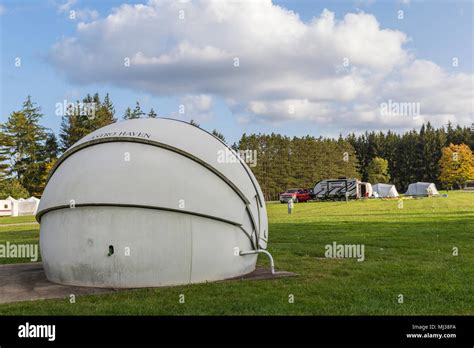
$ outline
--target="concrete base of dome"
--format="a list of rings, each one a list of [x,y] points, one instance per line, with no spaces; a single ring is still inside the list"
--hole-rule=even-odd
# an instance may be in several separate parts
[[[127,291],[127,289],[89,287],[60,285],[52,283],[46,278],[41,261],[32,263],[12,264],[0,265],[0,303],[7,303],[45,299],[64,298],[69,299],[71,294],[80,295],[104,294],[119,291]],[[244,276],[225,280],[223,282],[239,280],[265,280],[296,276],[296,274],[288,272],[280,271],[273,275],[269,268],[259,267],[257,266],[254,272]]]
[[[59,209],[45,213],[41,218],[40,241],[41,254],[46,275],[51,282],[68,285],[95,287],[128,288],[169,286],[220,280],[236,277],[250,273],[255,269],[257,255],[239,256],[237,250],[252,250],[250,240],[238,226],[208,218],[188,214],[152,209],[104,206]]]

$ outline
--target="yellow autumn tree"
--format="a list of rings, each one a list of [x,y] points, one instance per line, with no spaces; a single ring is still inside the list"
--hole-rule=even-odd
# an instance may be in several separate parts
[[[462,188],[468,180],[474,180],[474,156],[469,146],[463,144],[457,145],[451,144],[448,146],[443,148],[441,158],[439,162],[440,166],[440,174],[439,179],[445,188],[451,188],[455,187]]]
[[[56,158],[52,159],[44,165],[44,169],[41,173],[38,181],[40,182],[39,189],[39,190],[31,192],[32,195],[38,198],[40,198],[43,192],[46,185],[47,180],[51,171],[55,164],[57,160]]]

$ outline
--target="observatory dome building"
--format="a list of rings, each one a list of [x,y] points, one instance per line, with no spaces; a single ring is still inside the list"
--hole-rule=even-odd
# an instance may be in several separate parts
[[[258,252],[265,252],[268,236],[268,224],[264,198],[256,179],[247,165],[228,147],[221,140],[200,128],[181,121],[169,119],[136,119],[112,124],[97,130],[80,140],[64,153],[52,170],[38,209],[37,219],[40,223],[40,248],[46,276],[52,282],[71,285],[102,287],[150,287],[176,285],[220,280],[250,273],[255,269]]]

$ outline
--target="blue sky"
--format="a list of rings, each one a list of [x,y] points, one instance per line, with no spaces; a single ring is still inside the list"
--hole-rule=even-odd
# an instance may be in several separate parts
[[[199,109],[189,118],[197,118],[203,128],[210,130],[216,128],[225,134],[229,142],[236,141],[243,132],[276,132],[290,135],[303,135],[307,134],[329,136],[368,129],[394,129],[400,132],[420,124],[407,120],[390,122],[370,116],[368,121],[362,115],[359,124],[347,124],[332,113],[340,113],[346,110],[348,99],[351,107],[356,112],[366,107],[364,115],[372,112],[366,101],[362,101],[356,96],[348,96],[342,103],[339,98],[302,95],[291,99],[305,100],[309,98],[316,105],[329,105],[329,111],[317,117],[304,113],[295,117],[281,118],[276,114],[289,98],[282,97],[279,102],[268,96],[269,91],[259,90],[260,96],[254,100],[251,96],[240,97],[238,88],[230,93],[220,91],[220,82],[208,85],[194,84],[187,94],[185,80],[178,93],[173,93],[161,86],[153,86],[153,81],[140,81],[138,77],[130,85],[107,74],[94,78],[82,80],[77,78],[77,74],[71,71],[77,63],[63,55],[57,59],[53,57],[69,47],[63,43],[64,38],[78,37],[78,20],[69,20],[67,11],[58,10],[67,1],[1,1],[0,2],[1,97],[0,102],[1,123],[5,121],[11,112],[20,108],[22,102],[29,93],[42,108],[44,113],[43,124],[58,133],[61,117],[55,114],[55,105],[65,99],[73,101],[90,93],[98,92],[102,98],[109,91],[119,118],[127,106],[133,107],[138,99],[146,113],[152,107],[162,116],[175,116],[184,95],[206,94],[212,96],[212,107]],[[416,60],[431,62],[441,69],[447,85],[453,86],[452,91],[441,96],[454,104],[459,92],[472,101],[473,47],[473,3],[469,1],[410,1],[406,3],[399,1],[274,1],[273,4],[296,12],[303,23],[308,25],[326,9],[334,13],[335,21],[343,21],[347,13],[364,13],[373,15],[380,26],[380,30],[388,29],[404,33],[408,39],[402,45],[403,52],[412,56],[405,67],[391,68],[390,73],[384,72],[384,86],[393,81],[399,82],[399,74],[392,70],[407,68]],[[469,109],[469,100],[458,109],[456,104],[452,113],[425,101],[431,92],[427,85],[434,87],[435,83],[427,82],[422,89],[417,90],[419,100],[428,105],[425,109],[430,111],[422,119],[441,124],[448,118],[465,125],[472,121],[472,103]],[[68,9],[97,11],[98,17],[86,19],[86,22],[101,21],[111,13],[112,9],[121,6],[121,1],[86,1],[78,0]],[[402,94],[387,94],[390,100],[398,96],[402,102],[413,92],[409,85],[401,83],[395,90],[407,90]],[[91,48],[85,38],[79,38],[80,43],[73,49]],[[230,95],[237,100],[238,108],[228,101]],[[105,45],[120,45],[120,41],[105,41]],[[21,57],[21,67],[15,67],[16,57]],[[273,78],[281,68],[277,67],[275,71],[267,73]],[[453,56],[458,59],[459,65],[454,67],[452,63]],[[403,20],[397,18],[399,9],[403,11]],[[315,64],[318,64],[318,50],[314,54]],[[262,58],[261,66],[265,67],[268,59]],[[160,36],[161,26],[157,24],[156,31]],[[129,5],[147,2],[129,1]],[[108,31],[97,31],[97,37]],[[301,47],[309,44],[306,38]],[[254,107],[257,102],[265,107]],[[59,47],[53,51],[53,46],[59,43]],[[94,66],[102,64],[91,60]],[[91,37],[93,28],[87,31]],[[432,70],[420,68],[422,72]],[[306,69],[313,69],[310,63]],[[199,112],[206,115],[200,118]],[[155,34],[149,34],[151,40]],[[374,79],[368,79],[368,85]]]

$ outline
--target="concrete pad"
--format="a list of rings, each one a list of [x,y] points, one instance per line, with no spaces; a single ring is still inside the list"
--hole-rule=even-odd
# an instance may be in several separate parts
[[[68,286],[51,283],[47,279],[41,262],[28,263],[0,265],[0,303],[5,303],[27,301],[43,299],[62,298],[69,298],[70,294],[81,295],[116,292],[116,289],[88,288],[89,287]]]
[[[79,295],[84,295],[108,293],[119,291],[131,290],[129,289],[124,289],[102,288],[88,287],[70,286],[55,284],[48,281],[44,272],[41,261],[33,263],[27,263],[0,265],[0,303],[7,303],[45,299],[55,299],[60,298],[69,299],[70,294]],[[257,267],[255,271],[246,275],[228,279],[223,281],[236,280],[255,280],[272,279],[295,276],[298,274],[282,271],[271,274],[270,268]]]
[[[284,271],[275,271],[275,274],[272,274],[270,268],[261,267],[257,266],[255,270],[255,271],[245,275],[228,279],[224,281],[231,280],[239,280],[237,279],[246,280],[259,280],[274,279],[286,277],[293,277],[298,275],[298,274],[290,272]]]

